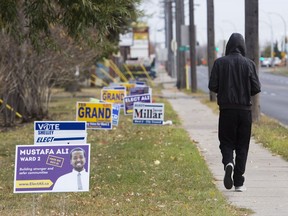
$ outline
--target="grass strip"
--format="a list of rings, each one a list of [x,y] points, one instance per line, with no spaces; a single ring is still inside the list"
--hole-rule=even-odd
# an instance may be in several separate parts
[[[247,209],[237,209],[229,204],[223,195],[217,189],[213,181],[213,177],[203,158],[185,130],[181,127],[181,123],[172,107],[165,99],[156,98],[156,102],[165,103],[165,119],[171,119],[174,124],[169,126],[132,125],[132,116],[126,116],[121,113],[119,125],[110,131],[88,130],[88,141],[91,145],[90,172],[90,191],[85,193],[52,193],[30,194],[13,194],[15,147],[17,145],[33,143],[33,123],[27,124],[6,132],[0,132],[0,161],[1,165],[0,192],[0,215],[117,215],[197,215],[202,216],[247,215]],[[53,98],[50,111],[53,120],[75,120],[75,112],[76,101],[88,101],[82,95],[78,97],[64,96],[59,93],[57,97]],[[99,95],[98,91],[91,89],[81,93],[88,97]]]

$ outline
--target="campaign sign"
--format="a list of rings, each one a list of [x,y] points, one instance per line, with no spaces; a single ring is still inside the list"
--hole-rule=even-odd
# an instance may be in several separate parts
[[[164,119],[164,104],[162,103],[140,103],[136,102],[138,103],[134,103],[133,110],[133,123],[136,124],[161,124],[162,126]]]
[[[142,95],[138,95],[128,96],[124,97],[124,114],[127,115],[131,114],[132,116],[133,112],[133,105],[135,102],[150,103],[151,103],[151,95],[149,94],[144,94]]]
[[[83,122],[71,121],[35,121],[34,124],[34,144],[49,144],[47,143],[54,144],[86,144],[87,142],[87,133],[86,122],[82,121]]]
[[[145,87],[146,83],[145,81],[144,81],[130,80],[129,83],[133,83],[137,85],[135,86],[143,86],[144,85]]]
[[[126,87],[124,86],[119,85],[119,83],[110,83],[109,86],[104,86],[103,89],[107,89],[114,90],[112,89],[117,90],[126,90]]]
[[[101,129],[108,130],[112,129],[112,104],[110,103],[105,103],[81,102],[77,102],[76,109],[76,121],[86,121],[87,123],[87,128],[90,129]]]
[[[89,102],[97,103],[101,103],[99,102],[103,103],[105,101],[102,101],[96,98],[91,98],[90,97]]]
[[[118,90],[122,88],[120,87],[125,88],[126,92],[126,95],[129,95],[130,93],[130,89],[136,87],[137,85],[136,83],[132,83],[128,82],[129,83],[125,82],[127,83],[123,82],[118,82],[120,83],[111,83],[108,87],[104,87],[104,89],[118,89]]]
[[[101,100],[102,100],[109,103],[118,104],[123,106],[123,100],[126,95],[126,88],[124,87],[121,89],[109,89],[105,88],[101,89]]]
[[[120,113],[120,105],[114,104],[113,103],[112,114],[112,125],[118,126]]]
[[[132,83],[119,83],[119,85],[124,86],[126,89],[126,95],[130,95],[130,89],[136,87],[136,84]]]
[[[130,94],[131,96],[134,95],[151,94],[152,96],[152,89],[150,87],[146,86],[137,86],[135,87],[130,89]]]
[[[52,192],[80,192],[89,191],[90,144],[84,144],[76,145],[16,145],[15,163],[14,184],[14,193],[29,193]]]

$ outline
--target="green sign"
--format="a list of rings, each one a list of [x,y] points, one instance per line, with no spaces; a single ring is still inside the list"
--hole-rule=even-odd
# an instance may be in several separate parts
[[[189,46],[180,46],[179,49],[179,51],[188,51],[189,50]]]

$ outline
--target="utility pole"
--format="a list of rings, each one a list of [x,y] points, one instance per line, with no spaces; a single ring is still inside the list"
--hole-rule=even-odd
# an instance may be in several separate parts
[[[210,79],[211,73],[212,68],[214,63],[215,57],[215,40],[214,21],[214,1],[212,0],[207,0],[207,35],[208,41],[207,49],[208,55],[208,79]],[[216,94],[211,91],[209,93],[210,97],[210,101],[216,101]]]
[[[258,75],[259,75],[259,27],[258,29],[259,21],[259,4],[258,0],[245,0],[245,39],[247,52],[246,55],[247,57],[255,62]],[[257,95],[252,97],[252,116],[253,122],[255,122],[259,121],[260,117],[260,104],[259,102],[260,98],[258,93]]]
[[[180,63],[179,68],[181,75],[181,89],[186,88],[186,71],[185,67],[186,63],[185,55],[185,51],[180,51],[179,55],[179,59]],[[180,0],[181,6],[180,4],[181,10],[181,14],[180,12],[181,18],[181,24],[180,29],[182,35],[181,25],[185,25],[185,13],[184,4],[184,0]],[[185,46],[184,45],[182,41],[183,36],[180,36],[181,40],[181,46]]]
[[[166,66],[167,66],[167,70],[169,75],[172,76],[173,73],[172,72],[174,67],[173,66],[173,62],[174,58],[173,57],[173,53],[172,49],[171,44],[173,37],[173,26],[172,7],[172,1],[174,0],[165,0],[165,8],[166,12],[165,19],[166,40],[166,46],[168,53],[168,60]],[[174,63],[175,65],[175,62]]]
[[[181,46],[182,45],[181,40],[181,25],[185,24],[184,23],[184,0],[175,0],[176,4],[175,16],[176,22],[176,39],[178,47],[177,48],[177,59],[176,57],[177,63],[177,67],[176,65],[177,71],[177,81],[176,85],[178,89],[184,88],[186,83],[185,80],[185,67],[184,69],[185,63],[185,54],[183,51],[179,50],[179,46]]]
[[[193,93],[197,92],[197,80],[196,61],[196,31],[194,19],[194,0],[189,0],[189,20],[190,20],[189,24],[190,40],[189,39],[190,47],[190,58],[191,82],[191,90]]]

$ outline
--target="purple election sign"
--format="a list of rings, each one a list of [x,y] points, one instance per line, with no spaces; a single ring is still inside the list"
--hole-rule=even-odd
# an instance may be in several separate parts
[[[135,87],[130,89],[130,96],[135,95],[147,94],[151,94],[152,95],[151,91],[152,93],[152,91],[150,87],[146,86],[137,86]]]
[[[54,145],[20,145],[16,146],[15,163],[14,186],[14,193],[30,193],[53,192],[80,192],[89,191],[89,175],[90,153],[90,144],[68,145]]]
[[[138,95],[128,96],[124,97],[124,114],[126,115],[130,115],[128,114],[132,115],[133,113],[133,107],[134,103],[138,102],[145,103],[151,103],[152,98],[150,94],[141,94],[143,95]]]

